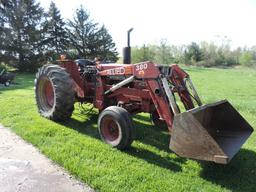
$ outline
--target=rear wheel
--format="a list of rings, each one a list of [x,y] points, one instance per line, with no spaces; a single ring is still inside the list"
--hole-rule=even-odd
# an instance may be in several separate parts
[[[130,146],[134,138],[135,133],[134,126],[131,116],[126,110],[120,107],[115,106],[111,106],[102,111],[98,119],[98,127],[101,138],[104,142],[112,146],[113,147],[120,149],[124,149]]]
[[[37,106],[40,114],[44,117],[57,121],[63,121],[69,119],[74,109],[75,93],[72,87],[72,81],[69,74],[65,70],[65,69],[59,66],[55,65],[45,65],[39,69],[36,75],[35,84],[35,94]]]

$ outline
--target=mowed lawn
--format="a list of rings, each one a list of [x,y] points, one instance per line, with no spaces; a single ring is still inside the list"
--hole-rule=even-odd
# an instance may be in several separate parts
[[[140,114],[134,117],[136,125],[137,138],[129,150],[121,151],[111,148],[100,140],[97,128],[97,110],[90,110],[90,105],[85,112],[77,105],[71,120],[62,124],[53,122],[39,116],[35,105],[33,84],[35,75],[27,74],[21,74],[15,79],[16,84],[8,88],[0,86],[0,123],[10,128],[23,138],[37,147],[40,151],[74,175],[95,189],[101,191],[176,191],[223,191],[252,192],[256,191],[256,137],[255,132],[240,151],[228,165],[219,165],[208,162],[201,162],[179,157],[168,150],[169,136],[165,131],[151,125],[148,114]],[[256,127],[256,70],[250,69],[219,69],[185,68],[190,75],[204,103],[209,103],[223,99],[228,99],[232,104],[255,129]]]

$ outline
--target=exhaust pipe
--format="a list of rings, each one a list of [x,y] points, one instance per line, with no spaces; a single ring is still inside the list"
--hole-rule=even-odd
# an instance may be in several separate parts
[[[123,50],[123,63],[126,64],[131,64],[131,54],[130,39],[130,33],[132,32],[133,28],[132,28],[128,30],[127,35],[127,47],[124,47]]]

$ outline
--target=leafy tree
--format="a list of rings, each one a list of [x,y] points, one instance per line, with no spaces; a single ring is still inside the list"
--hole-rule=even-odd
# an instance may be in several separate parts
[[[236,60],[237,61],[233,54],[233,53],[230,48],[230,43],[232,41],[225,36],[221,39],[222,42],[218,49],[218,60],[216,61],[218,65],[223,65],[228,66],[236,64]]]
[[[50,7],[47,14],[47,19],[44,24],[45,36],[45,38],[44,42],[46,46],[46,51],[47,49],[46,55],[52,59],[50,60],[56,60],[59,56],[62,53],[67,52],[68,46],[69,45],[68,36],[67,32],[65,28],[65,23],[61,17],[60,11],[56,7],[55,3],[51,2]]]
[[[162,39],[159,46],[157,46],[156,50],[155,59],[158,63],[165,64],[169,64],[173,62],[174,58],[172,55],[171,51],[171,47],[169,46],[167,41],[166,39]]]
[[[4,2],[0,3],[0,64],[1,66],[1,62],[5,61],[5,57],[4,59],[5,53],[4,54],[5,50],[4,52],[5,48],[4,50],[5,45],[4,43],[5,41],[4,42],[5,36],[5,26],[4,28],[5,22],[5,18],[3,16],[3,10],[4,8],[3,3]]]
[[[239,59],[239,62],[243,65],[248,66],[252,65],[253,61],[253,55],[250,51],[246,51],[242,53]]]
[[[5,9],[11,7],[11,3],[13,3],[9,0],[2,0],[4,1],[0,1],[0,32],[1,30],[0,37],[0,63],[4,62],[5,63],[9,63],[9,61],[13,61],[15,58],[12,57],[11,43],[10,38],[11,29],[12,28],[8,27],[8,18],[6,14],[5,15],[6,11]]]
[[[185,52],[185,60],[186,64],[194,64],[199,61],[201,60],[202,55],[199,45],[194,42],[192,42],[189,46],[188,44],[187,50]]]
[[[256,45],[255,45],[251,47],[250,50],[252,54],[254,62],[256,62]]]
[[[220,65],[224,66],[228,66],[233,65],[238,63],[237,53],[238,54],[240,53],[238,49],[233,51],[231,51],[229,43],[231,41],[222,41],[222,43],[221,45],[217,45],[213,42],[207,43],[209,42],[201,42],[200,46],[201,54],[201,61],[194,64],[208,67],[213,66],[220,66]]]
[[[94,47],[92,40],[96,40],[95,35],[95,34],[97,30],[97,23],[93,23],[93,22],[90,18],[89,14],[82,6],[78,9],[76,9],[75,14],[73,18],[73,20],[69,20],[68,24],[69,28],[69,37],[71,44],[72,48],[76,49],[77,53],[78,51],[78,56],[81,57],[87,58],[91,56],[92,55],[91,51],[92,47]]]
[[[169,46],[171,47],[171,51],[173,58],[173,62],[176,63],[180,63],[184,64],[185,62],[185,58],[184,54],[186,47],[187,46],[183,45],[178,46],[172,45],[173,46]]]
[[[217,65],[216,64],[216,60],[218,57],[218,47],[212,42],[209,43],[205,41],[204,41],[200,43],[201,55],[201,61],[197,62],[197,65],[202,66],[208,67]]]
[[[118,57],[117,58],[118,53],[116,49],[116,46],[111,36],[108,32],[104,25],[96,32],[96,39],[94,39],[95,44],[92,44],[95,46],[91,47],[92,53],[91,57],[92,56],[100,56],[103,61],[110,61],[114,62],[117,61]]]
[[[68,24],[69,28],[69,37],[70,41],[71,49],[75,49],[77,52],[77,56],[81,58],[93,58],[97,56],[103,57],[103,59],[108,60],[112,60],[117,61],[117,54],[114,43],[111,36],[106,29],[104,25],[98,29],[98,23],[93,22],[90,18],[89,14],[82,6],[76,10],[73,20],[69,20]]]
[[[43,12],[43,10],[40,6],[40,4],[35,2],[35,0],[4,0],[0,2],[1,7],[0,12],[0,16],[3,20],[5,25],[2,25],[2,32],[1,36],[2,38],[2,42],[1,46],[2,50],[1,52],[4,53],[5,57],[12,58],[8,63],[14,64],[18,69],[22,71],[26,71],[35,69],[35,65],[42,57],[41,50],[42,52],[42,34],[41,27]]]
[[[132,63],[137,63],[145,61],[154,61],[155,59],[155,49],[156,47],[152,45],[145,45],[145,43],[142,47],[138,47],[138,46],[132,48]]]

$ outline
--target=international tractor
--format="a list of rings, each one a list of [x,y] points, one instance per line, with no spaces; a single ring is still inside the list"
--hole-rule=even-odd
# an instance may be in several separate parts
[[[36,75],[35,84],[35,94],[38,110],[41,116],[45,117],[54,121],[64,121],[70,119],[74,108],[75,102],[86,103],[90,103],[99,110],[98,123],[98,129],[101,139],[106,143],[121,150],[129,147],[135,138],[135,127],[132,117],[137,114],[143,112],[149,113],[156,127],[162,125],[166,125],[170,138],[169,148],[178,155],[183,157],[214,162],[222,164],[227,164],[239,150],[243,144],[254,130],[248,123],[234,108],[227,100],[223,100],[210,104],[202,104],[199,96],[188,74],[176,64],[168,65],[161,65],[148,61],[134,64],[130,64],[130,47],[127,47],[124,61],[129,64],[103,64],[99,61],[80,60],[74,61],[63,58],[59,61],[58,65],[48,64],[41,67]],[[177,105],[178,101],[184,106]]]

